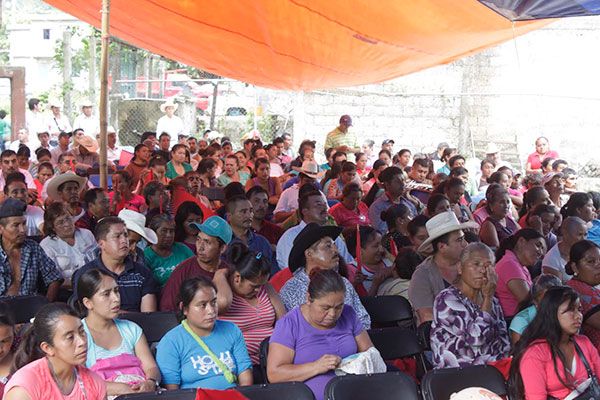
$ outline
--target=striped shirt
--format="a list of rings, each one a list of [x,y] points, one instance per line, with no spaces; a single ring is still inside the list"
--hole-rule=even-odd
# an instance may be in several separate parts
[[[325,149],[330,148],[336,148],[345,145],[351,148],[359,148],[358,143],[356,135],[352,132],[342,132],[337,126],[334,130],[328,133],[326,138],[325,145]]]
[[[260,362],[259,357],[260,343],[272,334],[274,328],[276,316],[274,308],[270,300],[266,290],[263,286],[257,295],[258,303],[256,307],[252,305],[246,300],[238,295],[234,294],[232,302],[226,314],[218,317],[219,319],[231,322],[237,325],[242,332],[246,345],[249,354],[253,365],[258,365]]]

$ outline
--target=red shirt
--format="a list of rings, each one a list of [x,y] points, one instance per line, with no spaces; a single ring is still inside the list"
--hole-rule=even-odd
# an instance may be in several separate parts
[[[199,264],[196,256],[193,256],[180,263],[173,271],[162,290],[159,309],[162,311],[173,311],[177,310],[177,300],[182,283],[187,279],[202,276],[212,280],[214,276],[214,273],[204,270]],[[228,266],[222,259],[217,269],[228,268]]]
[[[117,214],[123,209],[127,209],[135,211],[139,213],[142,213],[146,207],[146,205],[144,197],[133,193],[133,198],[126,200],[122,197],[120,202],[116,205],[115,214]],[[112,205],[113,203],[114,191],[109,193],[109,200]]]
[[[274,289],[275,289],[278,293],[288,280],[290,280],[293,276],[293,274],[289,268],[284,268],[278,272],[274,275],[272,277],[269,281],[269,282]]]
[[[532,170],[541,169],[542,167],[542,162],[547,158],[557,159],[559,156],[557,152],[555,151],[550,150],[545,154],[543,156],[535,152],[529,155],[527,159],[527,163],[529,163]]]
[[[593,286],[591,286],[577,279],[570,279],[566,284],[575,290],[579,295],[584,316],[584,320],[587,314],[599,305],[600,305],[600,290]],[[589,325],[584,323],[582,327],[581,332],[589,338],[596,348],[600,349],[600,330],[594,328]]]
[[[351,210],[347,209],[341,202],[336,204],[330,208],[329,213],[334,219],[337,225],[343,227],[343,228],[354,227],[358,224],[359,225],[370,225],[371,223],[369,219],[369,209],[363,202],[359,202],[358,207],[358,212]]]
[[[284,233],[284,229],[278,225],[265,220],[263,220],[260,230],[256,232],[256,233],[261,235],[265,237],[271,245],[276,245],[278,241]]]

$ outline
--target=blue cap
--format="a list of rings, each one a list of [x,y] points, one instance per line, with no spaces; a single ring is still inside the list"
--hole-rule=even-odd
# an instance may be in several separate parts
[[[195,223],[190,223],[190,227],[191,226],[197,229],[210,236],[217,237],[221,239],[227,245],[231,240],[233,235],[232,230],[228,223],[222,218],[218,216],[212,216],[207,219],[201,224]]]

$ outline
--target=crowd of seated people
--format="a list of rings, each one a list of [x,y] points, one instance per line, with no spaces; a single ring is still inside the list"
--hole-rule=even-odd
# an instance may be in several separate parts
[[[501,159],[497,146],[487,146],[485,160],[472,162],[444,142],[433,155],[394,149],[394,140],[386,139],[377,152],[371,139],[359,144],[347,114],[327,137],[323,151],[311,140],[302,141],[296,154],[289,133],[264,144],[258,137],[244,140],[238,148],[227,138],[171,138],[168,132],[145,132],[129,158],[111,157],[110,188],[93,187],[98,159],[95,131],[60,132],[54,147],[42,131],[38,136],[44,148],[29,149],[23,144],[0,153],[0,382],[5,399],[102,399],[125,394],[190,388],[227,389],[260,382],[304,382],[320,400],[342,359],[374,347],[369,334],[373,321],[362,300],[374,296],[399,296],[413,308],[415,328],[430,327],[428,365],[436,369],[510,362],[508,389],[515,398],[538,399],[567,397],[587,378],[585,363],[600,374],[600,291],[600,246],[599,194],[577,191],[576,172],[540,137],[523,173]],[[126,313],[176,313],[179,323],[162,336],[154,352],[141,327],[126,318]],[[43,295],[51,303],[41,308],[31,323],[19,326],[1,297]],[[111,130],[110,154],[123,154]],[[266,344],[268,355],[260,354]]]

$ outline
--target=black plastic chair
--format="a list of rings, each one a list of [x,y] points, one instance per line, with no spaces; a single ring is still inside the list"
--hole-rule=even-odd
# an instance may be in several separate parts
[[[482,387],[502,396],[507,395],[507,387],[503,375],[494,367],[486,365],[477,365],[460,368],[450,368],[433,370],[426,373],[421,382],[421,389],[424,400],[448,400],[452,394],[469,387]]]
[[[279,400],[283,399],[304,400],[314,400],[314,396],[310,388],[303,383],[299,382],[287,382],[283,383],[276,383],[265,385],[239,386],[235,388],[250,400]]]
[[[427,321],[418,326],[417,331],[417,335],[421,344],[422,348],[426,351],[430,351],[431,349],[430,339],[431,331],[431,327],[432,321]]]
[[[234,388],[250,400],[278,400],[283,399],[306,400],[314,400],[314,396],[311,390],[305,384],[298,382],[289,382],[285,383],[280,383],[265,385],[242,386]],[[164,390],[151,393],[144,393],[124,395],[119,396],[114,400],[195,400],[196,396],[196,389]]]
[[[28,323],[43,306],[49,303],[48,299],[46,297],[38,295],[27,295],[23,296],[12,296],[0,297],[0,300],[7,304],[8,308],[12,313],[16,324]]]
[[[264,383],[268,383],[267,368],[267,363],[269,344],[270,337],[266,337],[260,344],[259,351],[259,356],[260,368],[263,380]]]
[[[403,328],[384,328],[382,329],[372,329],[368,331],[369,336],[374,346],[380,353],[383,359],[386,361],[411,357],[415,358],[417,362],[417,375],[421,376],[429,369],[416,333],[414,330]]]
[[[155,343],[160,341],[167,332],[179,324],[175,313],[171,312],[151,312],[147,313],[135,312],[128,312],[120,315],[120,319],[126,319],[134,322],[140,326],[149,344],[150,343]]]
[[[401,296],[370,296],[368,297],[363,297],[361,301],[371,318],[372,327],[376,328],[393,327],[398,326],[411,328],[415,327],[413,310],[408,300]]]
[[[365,375],[348,375],[335,377],[329,381],[325,389],[325,400],[387,400],[391,399],[414,400],[420,400],[416,385],[412,378],[401,372],[386,372],[388,373]]]

